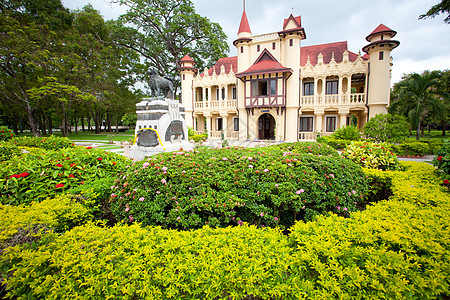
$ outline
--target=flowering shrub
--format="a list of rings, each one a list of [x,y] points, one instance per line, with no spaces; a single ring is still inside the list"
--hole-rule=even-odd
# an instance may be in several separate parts
[[[327,156],[330,155],[338,157],[339,153],[334,149],[328,145],[314,142],[297,142],[293,143],[284,143],[273,145],[268,148],[275,148],[294,153],[301,153],[319,155],[323,155]]]
[[[14,137],[14,132],[12,130],[5,126],[0,126],[0,141],[5,141],[9,140]]]
[[[127,160],[123,156],[94,149],[88,149],[81,147],[67,148],[59,150],[49,150],[37,149],[32,152],[13,157],[9,160],[1,163],[0,174],[0,202],[4,204],[15,204],[28,203],[35,200],[39,201],[55,195],[73,187],[83,184],[88,181],[109,176],[115,176],[124,165]]]
[[[356,209],[356,203],[365,197],[367,189],[366,178],[360,167],[339,157],[325,156],[288,152],[272,147],[254,149],[223,149],[177,152],[154,156],[145,161],[134,163],[124,172],[111,188],[111,208],[117,219],[129,222],[137,221],[147,225],[160,225],[171,228],[196,228],[204,225],[217,226],[238,225],[246,222],[263,226],[290,226],[297,220],[311,220],[315,215],[329,211],[345,215]]]
[[[57,137],[53,135],[47,137],[16,137],[10,141],[18,146],[27,147],[33,147],[40,148],[48,150],[54,150],[66,148],[73,148],[74,146],[72,141],[65,137]]]
[[[338,139],[331,136],[322,136],[317,138],[317,142],[323,143],[326,144],[335,149],[343,149],[347,147],[348,145],[352,143],[352,142],[353,141],[349,140]]]
[[[14,156],[20,155],[21,152],[19,148],[15,145],[8,142],[0,142],[0,162],[2,162],[8,160]]]
[[[399,170],[399,163],[396,155],[389,150],[390,146],[384,143],[376,144],[378,143],[360,142],[353,142],[348,146],[346,147],[342,153],[342,156],[353,161],[363,167],[375,169],[386,170]]]
[[[445,180],[446,179],[450,179],[450,144],[448,141],[441,149],[436,152],[436,156],[433,161],[434,166],[436,166],[438,174]]]

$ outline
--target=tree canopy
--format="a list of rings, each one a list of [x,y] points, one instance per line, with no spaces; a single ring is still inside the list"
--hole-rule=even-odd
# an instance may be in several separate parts
[[[225,56],[229,49],[226,40],[226,36],[219,24],[212,22],[207,18],[196,13],[193,3],[189,0],[113,0],[112,2],[123,4],[129,7],[128,11],[117,20],[113,25],[113,39],[116,43],[134,50],[144,57],[148,67],[156,68],[160,73],[175,80],[175,86],[179,85],[178,63],[184,55],[189,54],[196,62],[199,69],[212,64],[220,58]]]
[[[443,14],[447,14],[446,18],[444,20],[445,23],[450,24],[450,0],[441,0],[441,2],[431,7],[426,13],[419,16],[419,19],[429,18],[429,17],[433,18],[442,13]]]

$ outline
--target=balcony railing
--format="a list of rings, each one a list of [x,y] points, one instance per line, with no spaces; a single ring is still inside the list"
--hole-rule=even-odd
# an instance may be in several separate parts
[[[356,93],[352,94],[341,94],[309,96],[301,96],[301,107],[305,107],[321,106],[334,105],[332,106],[339,105],[360,106],[365,104],[366,97],[365,93]]]
[[[316,139],[318,134],[313,132],[299,132],[299,140],[302,141],[315,141]]]
[[[195,110],[201,111],[212,110],[228,110],[233,109],[234,111],[237,107],[237,100],[219,100],[217,101],[195,101],[194,106]]]
[[[216,139],[221,139],[223,134],[224,139],[238,139],[239,137],[239,131],[225,131],[227,132],[219,131],[211,131],[209,137],[209,138]]]

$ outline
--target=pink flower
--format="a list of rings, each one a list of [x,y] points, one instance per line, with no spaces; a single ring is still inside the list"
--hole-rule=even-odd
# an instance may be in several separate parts
[[[336,210],[340,210],[340,206],[335,207],[338,209]]]
[[[253,158],[251,157],[247,157],[249,158],[247,159],[251,161]]]
[[[264,171],[266,174],[269,170],[268,169],[264,169]]]
[[[301,189],[297,191],[296,190],[296,194],[298,194],[298,195],[304,192],[304,191],[305,190]]]
[[[352,194],[356,194],[356,191],[354,190],[352,190]]]
[[[177,220],[180,220],[180,217],[177,217]]]
[[[264,215],[263,211],[260,215],[262,218]]]
[[[166,172],[168,168],[166,167],[162,167],[162,171]]]
[[[166,185],[167,183],[168,182],[164,179],[162,179],[161,182],[162,184]]]
[[[349,210],[345,207],[342,209],[345,211]]]
[[[160,194],[160,191],[158,190],[157,189],[156,194]]]
[[[150,165],[150,163],[146,162],[143,164],[143,167],[144,169]]]
[[[125,212],[128,212],[130,209],[128,205],[126,205]]]
[[[239,226],[242,226],[243,224],[244,223],[240,220],[237,222]]]
[[[274,219],[277,223],[278,219],[279,221],[278,217],[274,217]]]
[[[224,156],[223,161],[227,161],[229,159],[225,157]]]
[[[129,216],[129,221],[132,222],[134,221],[134,219],[132,215]]]
[[[329,174],[330,177],[333,178],[335,177],[334,174]]]
[[[249,168],[253,168],[253,165],[248,165]]]
[[[140,197],[139,200],[140,201],[144,201],[144,197]]]
[[[277,184],[275,184],[275,187],[279,187],[279,185]]]

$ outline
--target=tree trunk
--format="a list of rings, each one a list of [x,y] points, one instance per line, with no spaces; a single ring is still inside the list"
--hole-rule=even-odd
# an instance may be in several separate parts
[[[423,138],[424,134],[424,126],[422,121],[421,128],[421,135]]]
[[[117,124],[119,124],[118,117],[118,113],[116,113],[116,119],[115,117],[116,121],[115,124],[116,122],[116,128],[115,132],[118,133],[119,129],[118,130],[119,125]]]
[[[31,132],[32,132],[35,137],[40,137],[41,135],[40,131],[39,130],[37,122],[34,120],[36,119],[34,116],[32,109],[29,104],[30,103],[27,103],[26,108],[29,123]]]
[[[84,117],[83,115],[80,119],[81,124],[82,132],[85,132]]]
[[[441,122],[442,128],[442,136],[446,136],[446,129],[447,125],[446,122]]]
[[[47,134],[46,130],[45,117],[43,114],[40,114],[40,117],[38,119],[39,128],[41,129],[41,132],[44,136],[45,135]]]
[[[52,127],[53,129],[52,119],[51,115],[47,117],[47,121],[48,129],[50,135],[53,135],[53,132]]]
[[[420,122],[418,122],[416,134],[416,138],[418,142],[420,139]]]

